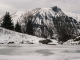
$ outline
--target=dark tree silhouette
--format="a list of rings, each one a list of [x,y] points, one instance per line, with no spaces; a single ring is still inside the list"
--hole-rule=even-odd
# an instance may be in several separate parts
[[[33,30],[32,21],[30,20],[28,20],[27,27],[26,32],[27,30],[27,34],[32,35],[33,35]]]
[[[9,12],[6,12],[5,17],[4,15],[3,21],[1,25],[2,27],[7,29],[14,30],[14,26],[12,22],[11,16],[10,16]]]
[[[21,29],[21,26],[18,22],[17,20],[17,24],[15,26],[15,31],[19,32],[23,31]]]

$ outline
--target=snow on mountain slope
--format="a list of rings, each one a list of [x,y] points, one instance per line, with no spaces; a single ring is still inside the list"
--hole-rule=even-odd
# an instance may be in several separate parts
[[[39,40],[44,40],[44,38],[41,38],[34,36],[29,35],[16,32],[2,28],[0,26],[0,41],[1,45],[3,42],[4,44],[9,42],[13,42],[17,43],[17,44],[22,42],[25,43],[30,43],[39,44]]]
[[[63,11],[68,17],[72,17],[73,18],[79,22],[80,22],[80,14],[70,12],[64,11]]]
[[[31,12],[33,15],[40,14],[42,18],[45,18],[45,16],[49,17],[52,16],[56,16],[54,17],[59,16],[65,15],[64,14],[60,8],[56,6],[55,6],[51,8],[37,8],[32,10]]]
[[[32,10],[31,12],[33,17],[32,20],[34,27],[33,25],[34,29],[35,35],[40,36],[43,34],[48,37],[54,36],[52,35],[55,34],[55,29],[53,21],[54,16],[56,18],[58,16],[64,16],[64,14],[60,8],[56,6],[55,6],[51,8],[37,8]],[[44,32],[44,34],[42,30],[46,31]]]
[[[12,21],[14,22],[14,26],[18,20],[19,23],[21,19],[23,17],[24,17],[25,12],[16,12],[11,15],[12,19]]]
[[[14,25],[18,22],[16,21],[21,22],[23,17],[24,17],[25,13],[28,13],[26,11],[22,12],[18,11],[19,12],[16,12],[12,14],[11,15],[12,21],[14,24]],[[2,23],[4,16],[3,16],[1,17],[0,18],[0,25]]]
[[[59,7],[55,6],[50,8],[37,8],[32,10],[31,12],[32,13],[32,18],[30,17],[24,20],[28,21],[28,20],[32,20],[33,28],[34,28],[34,35],[41,36],[41,37],[44,36],[48,38],[48,37],[51,38],[51,37],[54,38],[55,37],[55,34],[58,37],[58,34],[57,33],[58,33],[57,30],[59,30],[59,29],[56,29],[58,27],[58,28],[62,28],[60,26],[57,26],[58,23],[55,23],[55,22],[59,22],[60,23],[60,21],[58,20],[65,21],[65,22],[68,21],[68,22],[73,21],[72,23],[75,25],[77,25],[75,23],[77,23],[77,21],[76,22],[74,22],[75,20],[72,19],[66,16],[66,14]],[[66,25],[67,28],[67,24],[66,24],[63,22],[64,25]],[[57,26],[57,27],[54,26]],[[62,18],[60,19],[60,18]],[[26,23],[27,24],[27,22]],[[65,29],[63,28],[63,29]],[[62,24],[61,24],[62,25]],[[69,24],[68,24],[69,25]],[[73,25],[72,25],[73,26]],[[26,28],[26,27],[25,27]],[[61,33],[60,34],[61,34]]]

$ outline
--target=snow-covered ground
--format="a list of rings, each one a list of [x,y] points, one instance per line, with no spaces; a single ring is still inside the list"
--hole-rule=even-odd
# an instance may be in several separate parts
[[[28,44],[24,44],[26,45],[20,45],[16,47],[11,47],[0,45],[0,60],[80,60],[80,46],[73,46],[63,45],[65,46],[61,45],[47,45],[33,44],[34,45]]]
[[[42,38],[30,35],[26,34],[20,33],[13,31],[3,28],[0,27],[0,44],[6,44],[10,43],[21,44],[19,43],[28,44],[40,44],[39,41],[41,40],[45,40],[45,38]],[[54,44],[58,44],[58,41],[51,39],[52,41],[51,45],[53,42]]]
[[[30,43],[39,44],[40,39],[41,40],[44,40],[44,38],[41,38],[34,36],[26,34],[20,33],[14,31],[8,30],[4,28],[1,28],[0,26],[0,44],[6,44],[10,42],[13,42],[17,44],[22,43],[20,42],[26,43]]]

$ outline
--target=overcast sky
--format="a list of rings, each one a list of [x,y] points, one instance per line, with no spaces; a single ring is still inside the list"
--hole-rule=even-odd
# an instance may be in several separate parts
[[[63,10],[76,13],[80,14],[80,0],[0,0],[0,15],[4,15],[6,11],[10,12],[11,14],[17,11],[24,11],[36,8],[43,7],[47,8],[55,6],[58,6],[59,7]]]

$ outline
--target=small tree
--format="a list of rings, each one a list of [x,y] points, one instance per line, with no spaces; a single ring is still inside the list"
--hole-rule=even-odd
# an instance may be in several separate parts
[[[6,12],[5,17],[4,15],[3,21],[1,25],[3,27],[7,29],[13,30],[14,29],[14,25],[13,25],[11,17],[9,13],[10,12]]]
[[[29,19],[27,25],[27,27],[26,32],[27,30],[27,34],[33,35],[33,28],[32,23]]]
[[[15,26],[15,31],[20,32],[21,32],[21,26],[18,22],[17,20],[17,24]]]

